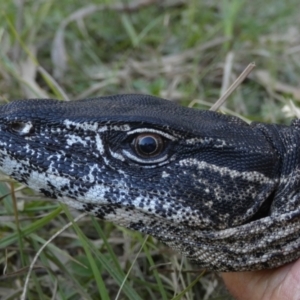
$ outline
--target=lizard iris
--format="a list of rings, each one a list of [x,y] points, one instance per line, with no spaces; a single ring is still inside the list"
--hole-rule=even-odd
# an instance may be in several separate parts
[[[217,271],[250,270],[276,267],[300,257],[300,153],[298,149],[300,142],[300,129],[298,119],[290,126],[256,123],[249,125],[237,118],[208,111],[202,111],[179,106],[169,101],[145,95],[117,95],[113,96],[67,102],[48,99],[15,101],[0,107],[0,169],[5,173],[49,197],[65,203],[76,209],[89,212],[99,218],[152,235],[198,263],[202,267]]]
[[[142,134],[136,137],[133,142],[134,147],[137,154],[143,157],[147,157],[154,156],[158,155],[161,152],[164,145],[163,139],[158,135],[156,134],[149,134],[145,133],[147,134]]]

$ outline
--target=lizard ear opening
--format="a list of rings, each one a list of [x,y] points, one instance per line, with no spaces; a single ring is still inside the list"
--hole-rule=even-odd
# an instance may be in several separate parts
[[[265,200],[258,211],[252,216],[250,220],[247,221],[247,223],[253,221],[264,218],[271,215],[271,206],[273,202],[275,194],[275,190],[274,192],[270,194],[268,198],[266,199]]]

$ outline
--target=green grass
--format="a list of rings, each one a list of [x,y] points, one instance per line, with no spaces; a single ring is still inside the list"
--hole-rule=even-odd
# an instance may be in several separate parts
[[[259,1],[215,0],[160,1],[161,5],[153,3],[130,12],[105,9],[103,5],[119,4],[117,1],[40,0],[36,1],[25,1],[23,6],[16,1],[0,1],[0,101],[4,103],[13,99],[49,97],[64,99],[74,99],[120,93],[147,93],[171,99],[187,106],[195,99],[195,107],[207,109],[218,99],[222,90],[226,89],[250,62],[255,62],[257,67],[225,104],[226,109],[253,121],[289,123],[291,119],[282,110],[292,99],[296,106],[300,99],[300,39],[299,0],[282,1],[274,0]],[[185,259],[154,239],[86,216],[61,233],[40,254],[29,281],[27,299],[115,299],[118,294],[118,299],[231,299],[225,290],[217,274],[202,271]],[[21,186],[15,182],[12,195],[8,178],[4,176],[0,186],[0,264],[0,270],[6,273],[0,279],[0,299],[19,299],[23,289],[30,264],[39,250],[51,236],[72,220],[77,214],[26,189],[18,190]],[[94,9],[89,11],[90,5],[95,5]]]

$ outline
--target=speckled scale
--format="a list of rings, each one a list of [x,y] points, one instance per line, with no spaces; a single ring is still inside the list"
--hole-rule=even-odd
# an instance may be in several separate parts
[[[117,95],[106,97],[67,102],[43,99],[19,100],[0,107],[0,170],[49,197],[56,199],[70,206],[123,226],[152,235],[197,262],[200,266],[217,271],[250,270],[275,267],[300,257],[299,237],[300,223],[300,202],[299,189],[300,185],[299,156],[299,122],[295,121],[291,126],[281,126],[256,123],[249,125],[237,118],[211,112],[185,108],[163,99],[144,95]],[[156,157],[140,157],[132,144],[138,134],[157,134],[163,139],[164,147]]]

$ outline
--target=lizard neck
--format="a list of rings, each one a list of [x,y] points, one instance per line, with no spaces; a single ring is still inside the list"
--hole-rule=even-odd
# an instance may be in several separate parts
[[[300,189],[300,153],[299,149],[300,145],[300,125],[299,120],[295,120],[291,126],[283,126],[272,124],[271,125],[261,124],[253,125],[263,132],[267,139],[273,146],[279,157],[277,169],[278,179],[278,185],[272,196],[270,204],[270,210],[269,214],[274,215],[296,210],[300,205],[300,195],[298,192]]]

